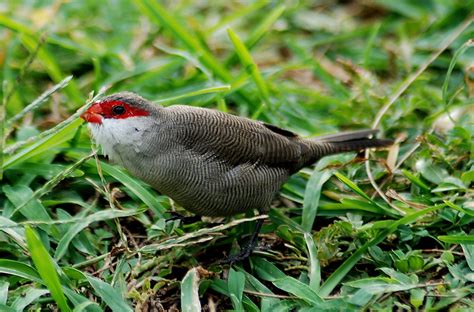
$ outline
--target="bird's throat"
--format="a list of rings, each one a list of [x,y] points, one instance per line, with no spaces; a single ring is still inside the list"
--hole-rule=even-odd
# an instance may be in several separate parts
[[[126,167],[125,158],[129,158],[136,154],[140,153],[144,141],[144,137],[145,130],[140,119],[145,118],[146,117],[135,117],[137,118],[119,119],[103,119],[102,123],[100,124],[89,123],[89,128],[96,144],[100,146],[104,155],[108,156],[111,160],[120,164]]]

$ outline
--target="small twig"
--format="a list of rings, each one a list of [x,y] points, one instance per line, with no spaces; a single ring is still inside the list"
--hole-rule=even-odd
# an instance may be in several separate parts
[[[423,288],[435,286],[446,285],[449,283],[445,282],[435,282],[433,283],[428,283],[415,285],[413,288]]]
[[[308,267],[304,265],[293,265],[295,266],[291,266],[284,268],[284,271],[299,270],[301,270],[308,271]]]
[[[104,254],[84,261],[76,264],[72,265],[73,268],[78,268],[90,265],[98,262],[110,256],[111,252],[108,252]]]
[[[421,251],[425,253],[443,253],[448,251],[452,253],[453,254],[460,256],[464,256],[464,254],[463,252],[459,252],[451,250],[435,249],[422,249]]]

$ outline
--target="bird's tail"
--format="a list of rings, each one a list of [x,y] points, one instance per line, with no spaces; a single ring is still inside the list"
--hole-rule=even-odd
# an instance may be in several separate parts
[[[364,130],[344,132],[332,135],[321,136],[310,139],[322,148],[322,157],[327,155],[353,151],[358,152],[368,148],[375,148],[389,146],[393,144],[393,141],[388,139],[378,139],[373,136],[379,131],[371,129],[372,130]]]

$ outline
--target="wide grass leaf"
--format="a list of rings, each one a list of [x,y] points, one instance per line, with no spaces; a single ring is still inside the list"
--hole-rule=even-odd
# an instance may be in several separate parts
[[[474,270],[474,245],[472,244],[461,244],[461,246],[463,250],[466,261],[469,267],[473,272]]]
[[[329,157],[325,157],[320,161],[317,164],[312,173],[310,178],[307,183],[304,195],[303,212],[302,222],[301,225],[305,231],[309,233],[312,229],[315,221],[318,210],[322,189],[323,185],[328,181],[333,174],[334,170],[325,169],[328,165],[336,161],[340,161],[343,162],[347,160],[347,155],[337,155]]]
[[[99,279],[89,275],[85,274],[88,281],[95,291],[104,301],[112,311],[117,312],[129,312],[133,311],[132,309],[125,300],[119,291],[113,287],[109,284]]]
[[[289,276],[285,276],[284,278],[278,279],[273,282],[274,285],[282,290],[294,295],[299,298],[311,304],[321,304],[325,301],[312,289],[307,285],[294,278]]]
[[[235,310],[243,310],[242,298],[245,285],[245,277],[244,273],[236,271],[232,268],[229,270],[228,283],[228,287],[229,295],[231,299],[233,306]]]
[[[14,275],[20,277],[39,283],[43,283],[37,271],[32,267],[24,263],[18,261],[6,259],[0,259],[0,272],[6,274]]]
[[[7,301],[8,297],[8,290],[10,283],[9,283],[5,281],[0,281],[0,303],[1,305],[5,305]]]
[[[447,243],[458,244],[474,244],[474,235],[443,235],[436,237],[440,240]]]
[[[188,312],[201,311],[201,306],[199,298],[199,276],[197,268],[193,268],[187,272],[183,279],[181,283],[181,310],[184,312]]]
[[[27,186],[23,185],[19,185],[13,186],[6,185],[3,187],[3,191],[9,200],[13,203],[15,207],[23,207],[18,211],[29,220],[34,221],[44,221],[49,222],[52,220],[47,211],[44,207],[39,200],[35,199],[31,200],[33,196],[33,191]],[[47,230],[47,226],[42,226],[43,230]],[[30,201],[27,203],[25,202]]]
[[[26,250],[27,248],[26,243],[24,239],[24,232],[23,228],[19,224],[4,217],[0,216],[0,231],[2,231],[6,234],[10,236],[19,246]]]
[[[56,272],[57,264],[53,260],[43,245],[43,244],[35,232],[29,226],[25,226],[25,233],[28,247],[33,261],[43,282],[48,288],[51,294],[61,311],[71,311],[71,310],[66,300],[59,278],[57,271]]]
[[[308,276],[310,280],[310,285],[311,289],[318,293],[321,281],[321,268],[319,260],[317,256],[318,251],[312,235],[308,233],[305,233],[304,236],[306,244],[308,257],[309,261],[308,265],[309,269]]]
[[[22,296],[17,297],[13,302],[11,306],[15,311],[24,311],[25,308],[36,300],[40,297],[49,293],[50,292],[46,289],[27,288],[23,293],[22,291]]]
[[[260,96],[262,100],[266,105],[270,105],[270,97],[267,85],[262,76],[256,64],[253,60],[249,52],[240,38],[232,29],[228,29],[228,34],[235,48],[236,52],[239,57],[241,62],[244,67],[246,72],[251,76],[259,91]],[[253,117],[255,118],[258,116],[254,115]]]

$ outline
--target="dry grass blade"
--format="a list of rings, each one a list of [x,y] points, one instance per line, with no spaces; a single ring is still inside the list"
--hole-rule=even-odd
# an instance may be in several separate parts
[[[266,219],[269,217],[266,215],[261,215],[250,218],[246,218],[234,220],[228,223],[209,228],[204,228],[194,232],[186,234],[180,237],[176,238],[172,238],[160,243],[148,245],[140,249],[141,252],[153,252],[170,248],[170,247],[175,245],[180,244],[179,246],[183,246],[182,243],[205,235],[212,235],[213,233],[217,233],[229,228],[234,227],[240,224],[247,222],[256,221],[262,219]]]

